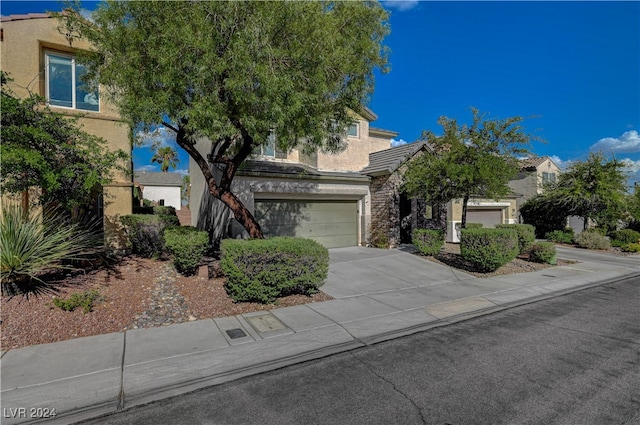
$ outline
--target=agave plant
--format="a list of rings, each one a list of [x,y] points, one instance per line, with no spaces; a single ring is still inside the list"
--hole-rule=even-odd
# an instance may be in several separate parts
[[[62,210],[53,208],[42,211],[31,209],[28,213],[20,205],[10,204],[2,206],[2,213],[0,217],[0,279],[3,293],[25,292],[25,286],[34,280],[43,283],[42,276],[45,271],[57,269],[70,269],[74,267],[68,261],[83,259],[88,254],[95,253],[101,249],[102,238],[96,230],[76,222],[70,224]]]

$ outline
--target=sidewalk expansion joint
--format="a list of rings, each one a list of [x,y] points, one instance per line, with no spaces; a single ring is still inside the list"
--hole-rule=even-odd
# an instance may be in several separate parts
[[[124,407],[124,401],[125,396],[124,389],[124,383],[125,363],[125,359],[127,336],[127,331],[125,330],[123,334],[123,346],[121,362],[120,373],[120,390],[118,396],[118,402],[115,410],[122,410]]]

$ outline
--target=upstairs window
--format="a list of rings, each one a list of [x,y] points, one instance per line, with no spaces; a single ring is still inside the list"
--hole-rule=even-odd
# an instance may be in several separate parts
[[[97,91],[89,91],[82,78],[86,73],[86,69],[83,65],[77,64],[74,56],[48,52],[45,54],[46,60],[46,97],[49,104],[53,106],[74,109],[90,111],[99,111],[99,96]]]
[[[556,173],[543,172],[542,175],[543,184],[545,185],[551,183],[555,183],[556,181]]]
[[[286,159],[287,155],[276,147],[276,141],[275,134],[272,130],[269,135],[266,143],[262,145],[256,147],[253,151],[253,155],[267,157],[282,159]]]
[[[359,137],[359,127],[358,123],[353,123],[348,127],[347,131],[347,135],[353,137]]]

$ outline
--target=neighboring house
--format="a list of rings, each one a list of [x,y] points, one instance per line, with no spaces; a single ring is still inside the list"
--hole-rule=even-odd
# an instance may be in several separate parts
[[[371,127],[369,123],[377,118],[375,113],[364,107],[355,118],[354,124],[348,129],[346,139],[347,147],[343,152],[336,154],[318,152],[312,155],[305,155],[297,149],[287,152],[278,152],[274,139],[258,149],[252,159],[246,161],[237,173],[231,189],[254,215],[266,236],[276,235],[305,237],[315,240],[328,247],[337,247],[365,245],[369,242],[369,231],[372,212],[370,184],[370,177],[359,172],[369,164],[369,154],[388,149],[392,140],[398,133]],[[201,172],[191,158],[190,162],[192,223],[202,229],[211,229],[215,237],[229,234],[233,237],[242,237],[245,232],[234,219],[230,211],[219,201],[209,195]],[[206,156],[211,146],[210,141],[204,140],[197,144],[197,148]]]
[[[110,148],[131,152],[129,129],[121,120],[114,107],[104,100],[100,93],[84,91],[80,79],[85,69],[75,61],[75,52],[79,49],[88,49],[88,44],[69,33],[68,29],[57,19],[47,14],[13,15],[1,18],[0,30],[1,56],[1,69],[9,74],[14,81],[9,85],[16,96],[25,97],[32,93],[42,95],[53,110],[72,117],[78,117],[83,130],[107,140]],[[115,250],[125,249],[125,240],[118,217],[132,213],[132,183],[130,174],[117,172],[113,176],[113,182],[103,188],[103,194],[96,202],[96,207],[103,214],[104,220],[105,240],[109,247]]]
[[[547,156],[527,159],[521,162],[521,170],[517,177],[509,182],[509,186],[517,196],[517,207],[518,211],[525,202],[538,194],[542,193],[545,184],[556,182],[561,171],[557,164]]]
[[[163,206],[172,206],[177,210],[181,210],[181,191],[183,183],[181,175],[177,173],[165,172],[136,172],[134,175],[134,184],[142,189],[142,198],[152,201],[158,205]]]

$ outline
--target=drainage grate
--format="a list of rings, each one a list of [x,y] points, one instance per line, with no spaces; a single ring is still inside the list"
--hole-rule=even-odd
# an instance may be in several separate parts
[[[246,334],[242,329],[238,328],[233,328],[235,329],[226,330],[226,332],[231,339],[235,339],[242,338],[247,336]]]

